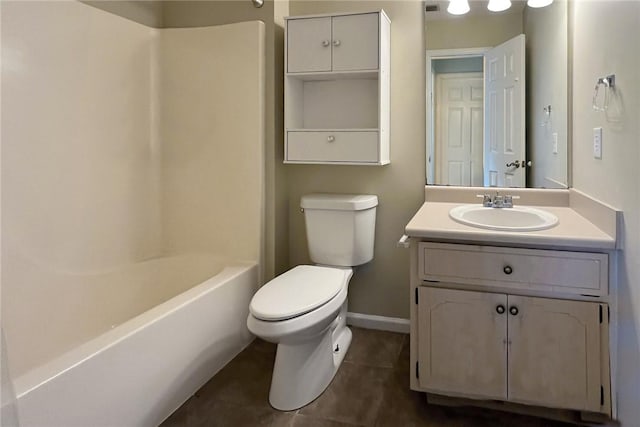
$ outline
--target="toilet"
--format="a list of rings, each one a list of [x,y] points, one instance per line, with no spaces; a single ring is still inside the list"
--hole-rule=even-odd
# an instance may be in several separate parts
[[[346,325],[348,283],[353,274],[352,267],[367,263],[373,259],[377,195],[308,194],[301,198],[301,207],[304,213],[310,260],[316,264],[297,266],[270,281],[258,290],[251,300],[247,326],[253,334],[267,341],[277,343],[277,353],[272,375],[269,401],[274,408],[285,411],[294,410],[306,405],[322,394],[333,378],[344,358],[351,342],[351,331]]]

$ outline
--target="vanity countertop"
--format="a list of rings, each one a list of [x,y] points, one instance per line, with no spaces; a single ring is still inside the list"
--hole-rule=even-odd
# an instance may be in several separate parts
[[[450,218],[449,213],[451,209],[465,203],[437,202],[426,201],[409,222],[404,230],[408,236],[439,241],[453,241],[469,243],[494,244],[520,246],[536,246],[550,248],[596,250],[611,250],[616,248],[616,238],[606,233],[570,207],[543,206],[543,209],[557,216],[559,220],[559,224],[550,229],[535,231],[521,231],[517,232],[488,230],[465,225],[457,222]]]

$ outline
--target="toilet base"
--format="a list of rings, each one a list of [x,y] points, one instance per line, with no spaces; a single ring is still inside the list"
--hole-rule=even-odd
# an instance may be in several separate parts
[[[351,343],[352,335],[351,331],[339,316],[334,324],[321,334],[307,341],[296,343],[278,343],[276,358],[273,371],[269,400],[271,405],[276,409],[286,411],[298,409],[308,404],[317,398],[327,388],[345,357]]]

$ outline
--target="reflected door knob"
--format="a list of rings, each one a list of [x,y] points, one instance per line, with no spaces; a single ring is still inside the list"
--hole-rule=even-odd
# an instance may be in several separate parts
[[[519,160],[516,160],[512,162],[506,164],[506,167],[512,167],[519,168],[521,165]],[[524,168],[524,162],[523,160],[522,165]]]

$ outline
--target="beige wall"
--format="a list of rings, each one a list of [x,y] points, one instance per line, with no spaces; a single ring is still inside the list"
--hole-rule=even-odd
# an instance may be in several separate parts
[[[358,268],[350,284],[349,295],[350,311],[371,314],[407,318],[409,309],[409,269],[407,252],[396,247],[396,243],[403,233],[404,226],[422,203],[425,178],[425,129],[424,125],[425,105],[423,2],[417,1],[346,1],[341,2],[321,1],[290,2],[290,15],[298,15],[347,11],[366,11],[384,9],[391,19],[391,120],[390,131],[391,165],[377,167],[347,166],[286,165],[287,175],[286,189],[290,205],[289,213],[290,265],[309,262],[306,244],[303,218],[299,208],[300,197],[306,193],[321,192],[375,194],[379,197],[374,261]]]
[[[638,45],[640,38],[640,1],[578,1],[573,4],[575,9],[573,63],[573,183],[576,188],[622,210],[624,217],[622,232],[623,249],[618,272],[619,335],[618,340],[618,376],[619,417],[623,426],[636,426],[640,417],[640,309],[640,170],[640,81],[640,53]],[[596,112],[591,107],[593,91],[597,78],[615,72],[617,88],[608,113]],[[603,127],[603,159],[594,159],[592,153],[592,131],[594,127]]]
[[[205,251],[240,259],[256,261],[260,259],[262,227],[264,166],[264,107],[263,91],[264,45],[264,23],[255,21],[221,26],[179,29],[164,29],[160,31],[160,132],[163,166],[162,171],[164,244],[169,253]]]
[[[288,233],[287,226],[288,210],[285,171],[282,164],[283,154],[283,47],[284,41],[282,16],[288,15],[288,2],[280,1],[266,0],[262,8],[255,8],[250,0],[217,1],[219,0],[199,1],[178,0],[163,2],[163,26],[168,27],[193,27],[253,20],[262,20],[265,24],[265,51],[266,55],[265,68],[266,89],[265,94],[265,172],[266,176],[265,189],[266,202],[265,218],[266,230],[264,254],[265,264],[265,278],[268,279],[288,269]]]
[[[425,22],[426,49],[452,49],[482,47],[493,47],[523,32],[522,13],[506,13],[500,14],[455,17],[450,19]]]
[[[535,166],[529,169],[530,173],[527,183],[529,187],[561,188],[566,187],[568,182],[567,165],[567,146],[568,136],[567,119],[568,115],[567,106],[568,88],[567,81],[568,33],[567,28],[568,22],[567,1],[556,1],[552,5],[542,8],[524,8],[524,30],[526,37],[526,92],[527,159],[532,161]],[[554,155],[552,147],[552,133],[558,133],[558,152]],[[553,108],[549,118],[542,109],[549,105]]]
[[[84,325],[71,315],[87,303],[79,293],[65,287],[68,281],[112,269],[116,266],[156,256],[161,248],[159,160],[151,111],[152,88],[149,77],[155,65],[153,46],[156,40],[155,30],[76,2],[2,2],[2,267],[2,318],[14,371],[19,372],[69,334],[75,326]]]

